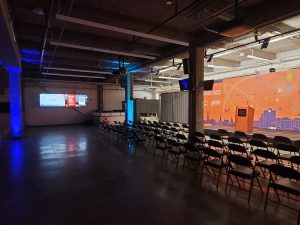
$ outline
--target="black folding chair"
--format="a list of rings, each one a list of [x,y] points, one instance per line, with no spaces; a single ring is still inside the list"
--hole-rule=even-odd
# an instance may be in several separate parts
[[[175,162],[176,162],[176,168],[178,168],[179,163],[180,159],[184,160],[184,155],[185,151],[182,149],[182,145],[177,141],[172,139],[167,139],[168,148],[166,154],[165,165],[167,165],[167,163],[170,158],[169,156],[171,156],[171,160]]]
[[[279,160],[278,156],[274,153],[268,150],[264,149],[255,149],[253,152],[253,153],[255,156],[255,167],[258,166],[261,170],[264,178],[266,178],[265,173],[268,168],[269,170],[270,165],[275,164],[279,164]]]
[[[233,155],[228,155],[227,160],[228,158],[229,165],[227,168],[227,174],[228,172],[226,184],[225,193],[227,193],[228,182],[231,175],[233,175],[236,179],[238,184],[238,188],[247,191],[246,189],[242,189],[240,183],[241,182],[245,182],[245,179],[250,180],[250,186],[248,198],[248,202],[250,201],[253,185],[254,178],[257,182],[258,186],[260,189],[262,196],[263,194],[262,188],[261,186],[258,177],[261,174],[257,171],[256,171],[254,166],[253,166],[251,161],[247,158],[240,155],[236,155],[232,154]],[[238,177],[243,178],[243,181],[239,180]]]
[[[276,149],[277,149],[278,156],[281,160],[285,160],[289,161],[291,157],[291,156],[295,155],[299,155],[299,151],[294,145],[290,144],[289,144],[280,143],[276,145]],[[285,154],[282,153],[285,152],[289,152]]]
[[[190,143],[185,143],[184,146],[186,151],[185,151],[183,163],[182,168],[182,174],[183,172],[185,167],[190,168],[188,169],[194,170],[196,174],[194,175],[197,175],[198,168],[201,162],[202,161],[204,160],[204,156],[202,153],[202,152],[201,148],[197,148],[193,143],[189,142]]]
[[[213,175],[213,177],[217,179],[217,182],[216,187],[218,188],[220,178],[222,170],[222,169],[227,167],[228,166],[228,162],[226,161],[225,160],[224,154],[221,154],[217,151],[208,147],[204,147],[202,150],[203,153],[205,157],[204,160],[201,172],[201,178],[202,180],[204,166],[209,176],[211,176],[210,173],[209,168],[211,168]],[[218,172],[218,174],[217,176],[214,170],[215,168]]]
[[[232,154],[239,155],[241,155],[251,160],[254,158],[248,154],[250,153],[248,153],[246,148],[242,145],[236,144],[229,144],[227,147],[229,152]]]
[[[234,134],[234,136],[239,138],[243,143],[247,143],[249,141],[249,137],[248,136],[245,132],[239,131],[235,131]]]
[[[215,140],[208,140],[208,143],[209,147],[215,150],[220,154],[223,155],[227,154],[225,146],[220,142]]]
[[[287,197],[289,198],[291,194],[296,196],[300,196],[300,183],[298,182],[300,179],[300,173],[296,170],[292,168],[282,165],[276,164],[274,164],[269,167],[270,175],[271,173],[268,186],[267,191],[264,208],[266,211],[267,205],[267,203],[269,199],[269,192],[270,188],[273,188],[276,194],[278,199],[277,203],[281,204],[281,203],[278,191],[281,191],[287,193]],[[299,207],[298,209],[294,209],[298,211],[298,215],[297,224],[299,224],[300,220],[300,212]],[[283,205],[289,208],[291,208],[291,207],[287,205]]]
[[[161,157],[162,163],[165,157],[166,157],[166,153],[169,147],[168,146],[165,139],[163,137],[159,136],[155,136],[154,138],[155,142],[155,146],[153,152],[153,161],[157,152],[161,153],[158,155]]]

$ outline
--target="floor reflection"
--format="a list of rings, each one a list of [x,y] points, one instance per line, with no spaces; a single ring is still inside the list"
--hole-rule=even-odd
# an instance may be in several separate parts
[[[15,140],[11,142],[10,157],[10,164],[11,178],[13,182],[17,182],[21,180],[23,172],[24,156],[24,150],[22,146],[22,142],[18,140]]]

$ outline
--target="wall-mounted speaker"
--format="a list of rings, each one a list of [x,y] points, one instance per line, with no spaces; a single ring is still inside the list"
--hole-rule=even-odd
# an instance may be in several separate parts
[[[183,59],[182,58],[182,62],[184,73],[185,74],[190,74],[190,70],[189,59],[187,58]]]

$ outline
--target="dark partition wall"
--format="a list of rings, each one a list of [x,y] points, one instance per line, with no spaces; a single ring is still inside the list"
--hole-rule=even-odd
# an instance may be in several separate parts
[[[182,123],[188,123],[188,92],[178,92],[174,93],[167,93],[161,94],[161,105],[160,120],[162,121],[166,121]]]

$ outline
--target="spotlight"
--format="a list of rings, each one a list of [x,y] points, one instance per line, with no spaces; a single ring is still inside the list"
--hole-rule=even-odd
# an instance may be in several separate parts
[[[209,56],[207,60],[207,62],[211,62],[213,58],[214,55],[212,54],[210,55]]]
[[[270,38],[266,38],[268,39],[264,39],[261,46],[261,49],[264,49],[268,47],[270,40]]]

